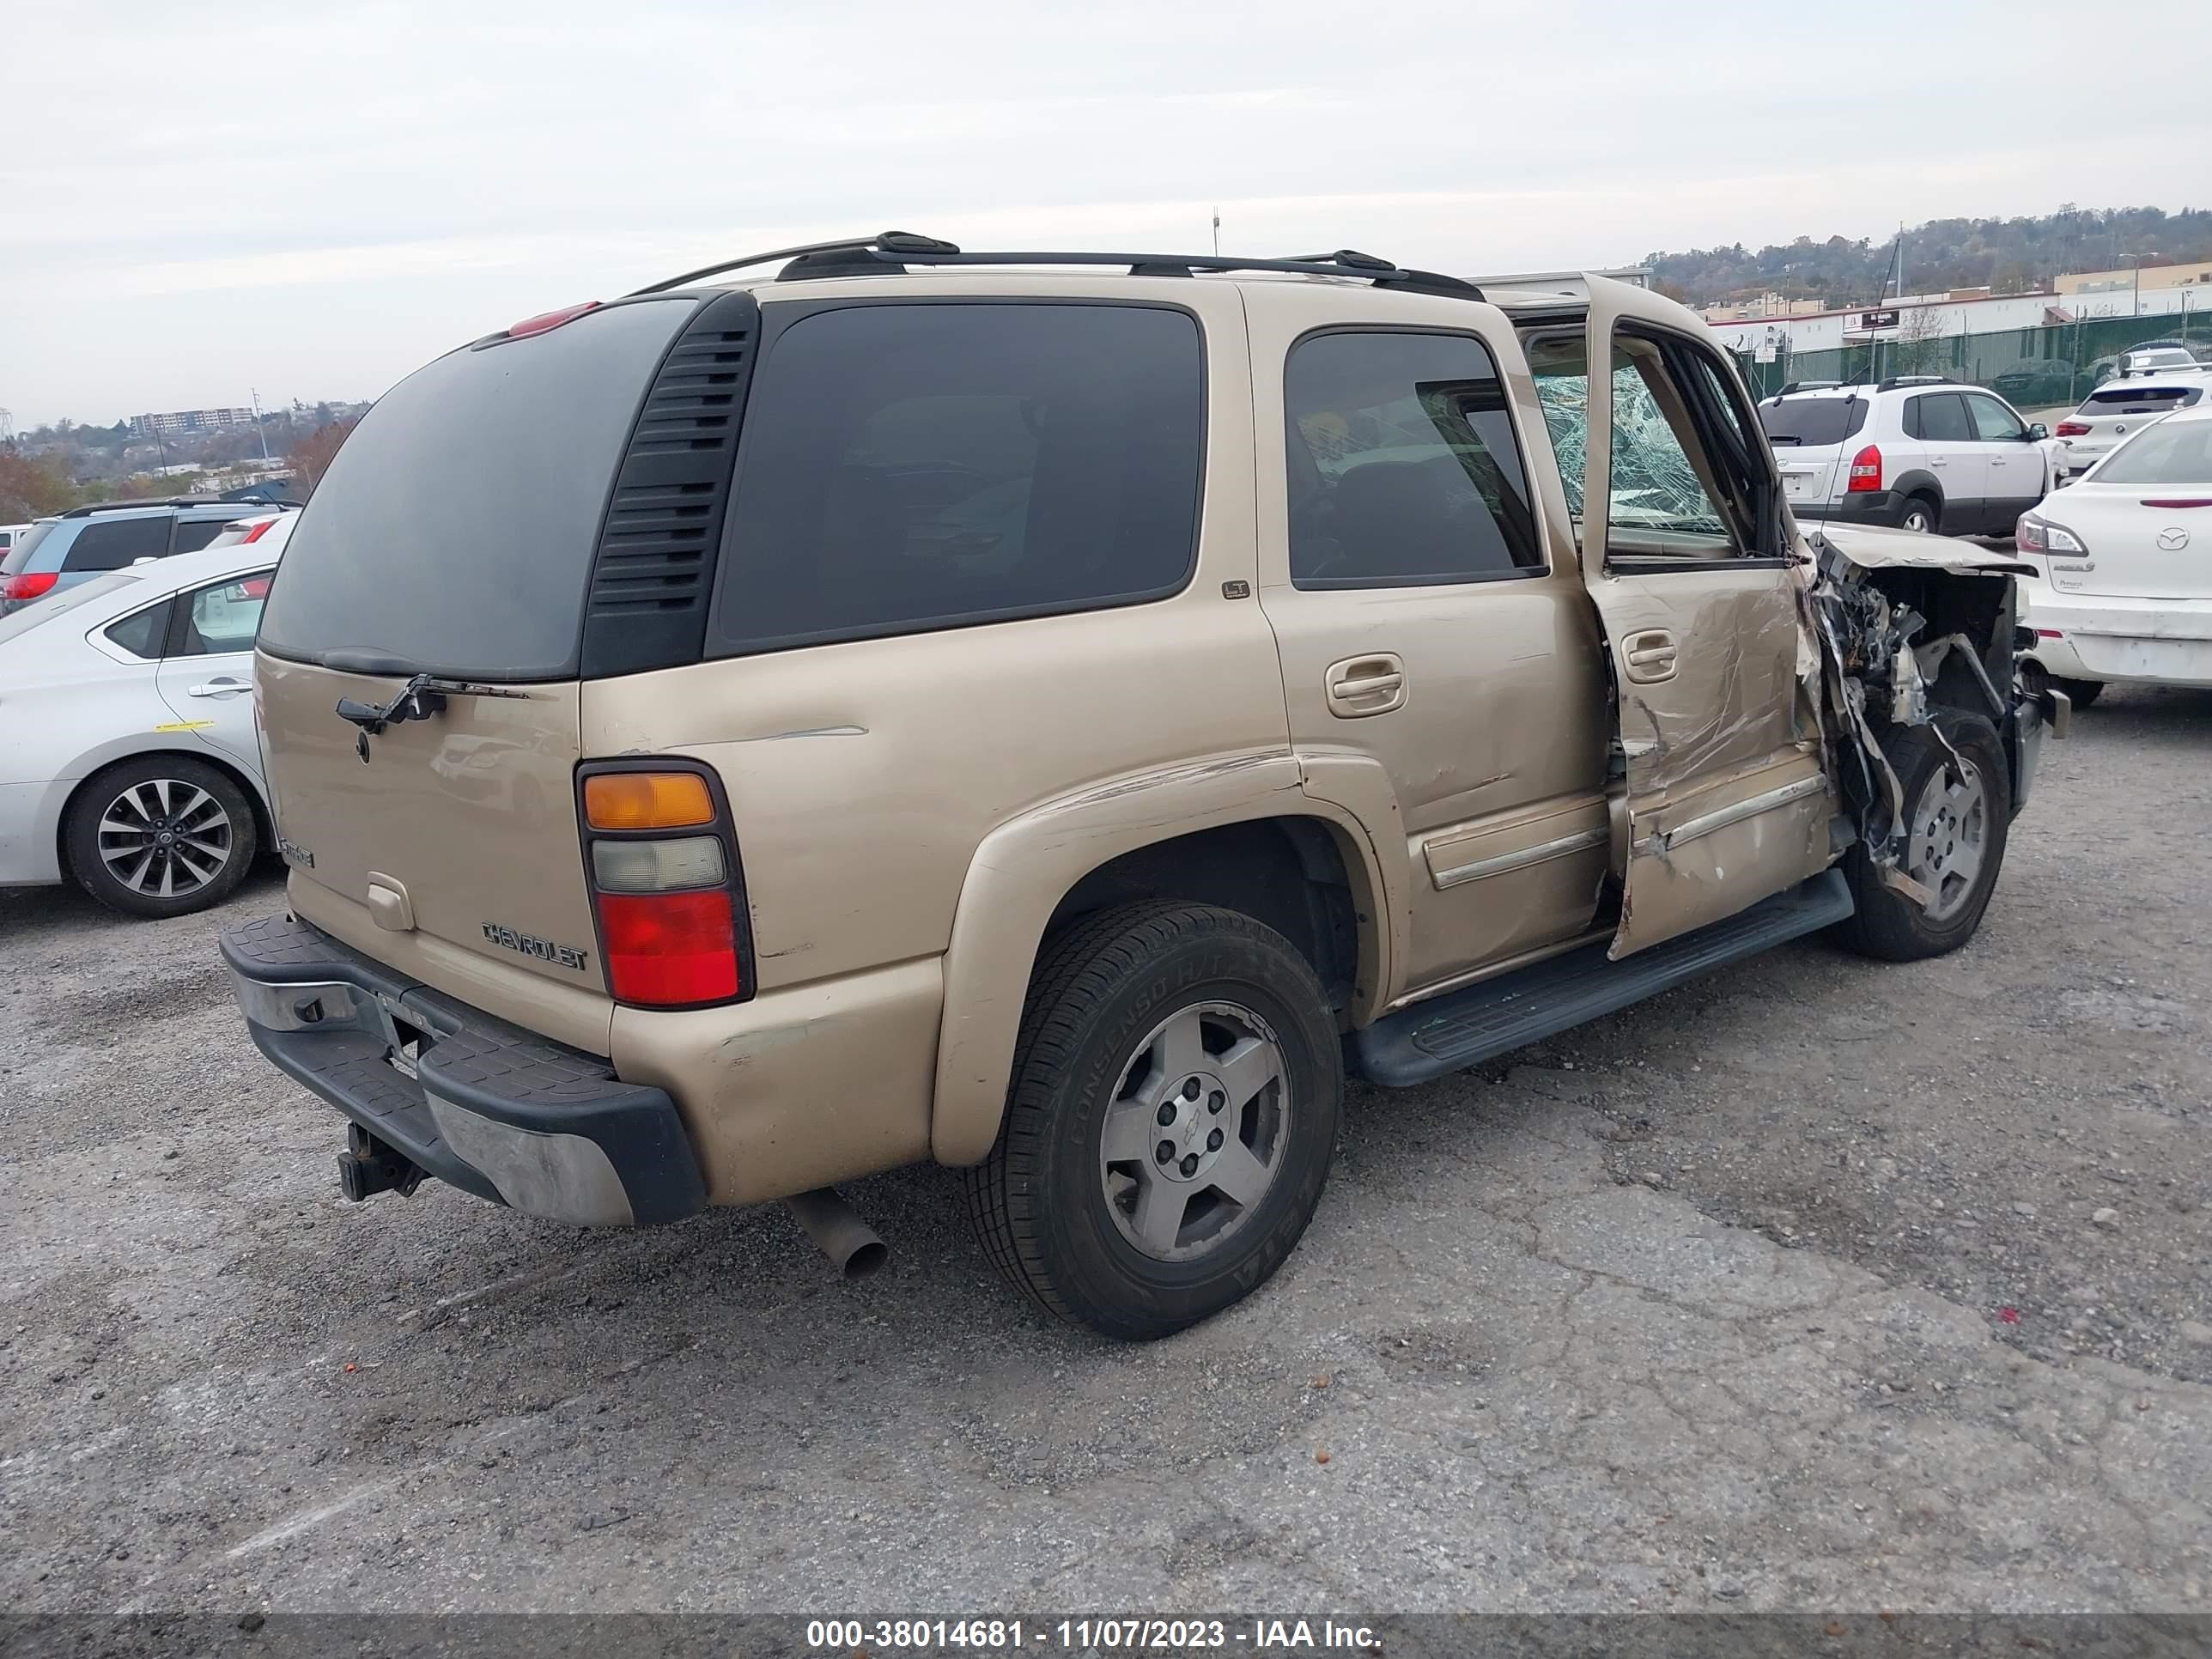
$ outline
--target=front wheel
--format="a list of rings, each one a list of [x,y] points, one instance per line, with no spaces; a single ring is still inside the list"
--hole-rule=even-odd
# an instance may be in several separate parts
[[[1276,932],[1241,914],[1204,905],[1148,902],[1086,916],[1046,945],[1024,1014],[1007,1113],[993,1152],[965,1176],[970,1213],[986,1250],[1015,1285],[1053,1314],[1111,1337],[1139,1340],[1167,1335],[1224,1309],[1267,1281],[1297,1242],[1316,1209],[1332,1158],[1344,1085],[1337,1025],[1320,981],[1304,958]]]
[[[1902,788],[1906,836],[1899,866],[1929,894],[1924,904],[1883,884],[1862,842],[1850,848],[1843,864],[1857,906],[1854,915],[1837,927],[1837,938],[1847,947],[1877,959],[1904,962],[1943,955],[1965,945],[1977,931],[2001,869],[2011,813],[2007,765],[1995,727],[1982,715],[1941,708],[1932,726],[1893,727],[1883,747]]]

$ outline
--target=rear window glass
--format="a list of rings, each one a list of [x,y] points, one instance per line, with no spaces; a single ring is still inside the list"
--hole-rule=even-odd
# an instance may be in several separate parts
[[[2212,485],[2212,420],[2192,417],[2185,420],[2162,422],[2131,438],[2106,459],[2089,477],[2095,483]]]
[[[2166,412],[2177,408],[2193,406],[2202,397],[2202,389],[2166,388],[2149,388],[2136,390],[2107,390],[2094,392],[2082,406],[2081,412],[2093,415],[2109,415],[2124,411]]]
[[[404,380],[375,404],[342,446],[294,532],[263,620],[262,646],[279,655],[313,662],[331,650],[356,649],[397,658],[418,671],[483,679],[559,679],[576,673],[585,600],[604,508],[649,380],[696,301],[674,298],[613,305],[538,336],[447,354]]]
[[[95,601],[137,580],[132,575],[119,573],[100,576],[58,591],[0,617],[0,644]]]
[[[1761,425],[1771,443],[1786,447],[1828,447],[1837,445],[1856,434],[1864,425],[1869,404],[1862,398],[1804,398],[1761,404],[1758,410]]]
[[[46,539],[56,526],[51,523],[35,525],[27,532],[19,534],[12,549],[4,559],[0,561],[0,574],[13,575],[27,568],[39,544]]]
[[[124,519],[94,519],[84,525],[66,551],[63,568],[71,572],[120,569],[143,558],[163,557],[168,550],[172,518],[166,515]]]
[[[799,319],[776,338],[760,365],[749,402],[732,507],[709,631],[710,649],[720,655],[1135,602],[1180,589],[1194,564],[1205,414],[1202,356],[1196,321],[1182,311],[1125,306],[986,302],[845,307]]]

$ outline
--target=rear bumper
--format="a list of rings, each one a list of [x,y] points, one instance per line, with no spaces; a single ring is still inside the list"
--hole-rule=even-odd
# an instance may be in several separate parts
[[[530,1213],[581,1224],[642,1225],[677,1220],[706,1206],[699,1164],[672,1101],[664,1090],[622,1082],[605,1060],[549,1042],[397,974],[289,915],[243,922],[225,931],[221,949],[254,1043],[273,1064],[428,1173],[477,1195]]]
[[[2069,593],[2049,584],[2038,584],[2022,620],[2039,633],[2030,655],[2054,677],[2100,682],[2212,687],[2212,599],[2142,599],[2118,596]]]

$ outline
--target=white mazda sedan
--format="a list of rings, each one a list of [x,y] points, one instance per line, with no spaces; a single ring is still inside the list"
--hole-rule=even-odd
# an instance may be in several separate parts
[[[2030,656],[2077,705],[2087,705],[2111,683],[2212,687],[2212,401],[2177,410],[2130,436],[2073,484],[2048,496],[2018,521],[2015,545],[2023,560],[2044,571],[2042,580],[2021,579],[2022,622],[2036,634]]]
[[[115,569],[0,619],[0,887],[74,881],[105,904],[134,916],[157,918],[183,915],[219,903],[244,878],[272,834],[252,703],[253,649],[264,597],[297,513],[250,515],[230,526],[204,550]]]

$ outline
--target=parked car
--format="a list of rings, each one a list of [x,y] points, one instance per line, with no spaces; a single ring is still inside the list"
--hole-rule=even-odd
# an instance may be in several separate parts
[[[38,522],[31,535],[19,541],[0,566],[0,617],[103,573],[203,549],[242,512],[240,505],[204,497],[179,497],[152,501],[136,501],[82,507]]]
[[[167,917],[209,908],[234,890],[269,839],[270,811],[252,711],[252,641],[270,576],[296,514],[240,526],[235,543],[143,565],[102,572],[0,621],[0,887],[72,881],[107,906],[134,917]]]
[[[830,1185],[917,1159],[957,1166],[988,1255],[1041,1308],[1118,1337],[1158,1336],[1232,1304],[1279,1267],[1322,1197],[1350,1065],[1382,1084],[1413,1084],[1505,1052],[1785,939],[1828,927],[1874,957],[1911,960],[1954,950],[1975,933],[2048,722],[2064,705],[2018,687],[2009,557],[1946,539],[1870,530],[1801,536],[1744,386],[1695,313],[1638,288],[1581,277],[1491,290],[1350,252],[1295,262],[1134,254],[969,254],[931,239],[891,236],[796,252],[777,280],[738,281],[732,264],[529,321],[441,356],[380,398],[345,442],[301,518],[264,618],[256,671],[289,906],[228,930],[222,946],[254,1043],[349,1121],[341,1179],[355,1199],[435,1178],[539,1216],[626,1225],[787,1195],[836,1258],[860,1266],[881,1250]]]
[[[2079,705],[2092,703],[2107,683],[2212,687],[2212,405],[2200,399],[2129,435],[2071,486],[2020,520],[2015,546],[2039,572],[2022,583],[2027,623],[2035,632],[2031,660]]]
[[[1799,520],[1882,525],[1934,533],[2002,534],[2054,485],[2056,461],[2046,428],[2029,422],[1996,393],[1936,376],[1911,376],[1863,386],[1813,389],[1775,396],[1759,405],[1759,422],[1777,456],[1790,506]]]
[[[2212,386],[2212,368],[2193,364],[2187,368],[2116,380],[2093,392],[2072,415],[2060,421],[2053,433],[2060,446],[2061,483],[2087,471],[2132,432],[2176,410],[2201,404]]]
[[[13,551],[16,540],[30,532],[34,526],[32,523],[0,526],[0,566],[4,566],[7,556]]]
[[[2080,374],[2068,359],[2021,358],[1990,377],[1989,388],[2014,404],[2034,407],[2071,402],[2082,380]]]
[[[2212,363],[2212,343],[2161,338],[2142,342],[2123,351],[2094,359],[2089,369],[2093,384],[2100,386],[2125,374],[2154,373],[2166,368],[2185,368],[2194,363]]]

